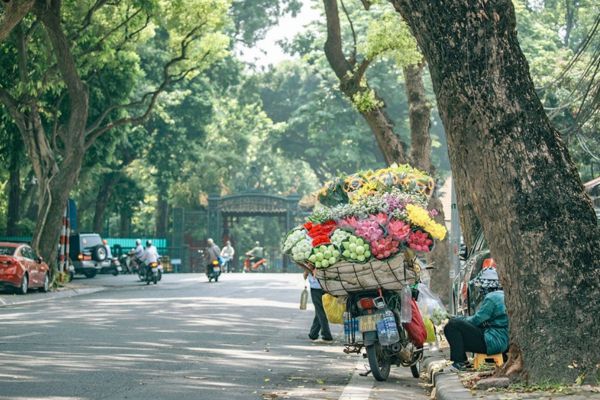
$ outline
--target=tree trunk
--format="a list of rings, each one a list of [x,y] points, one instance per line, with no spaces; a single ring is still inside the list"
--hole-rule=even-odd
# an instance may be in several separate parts
[[[403,68],[406,92],[409,108],[409,116],[411,140],[411,151],[410,158],[412,166],[426,172],[432,173],[431,168],[431,142],[429,128],[430,130],[431,106],[427,100],[423,80],[423,76],[424,64],[417,65],[409,65]]]
[[[119,233],[120,237],[129,237],[131,234],[131,219],[133,214],[132,209],[126,206],[122,206],[124,207],[120,210],[120,214]]]
[[[500,277],[505,289],[512,341],[521,349],[525,375],[533,382],[573,382],[580,376],[592,379],[598,371],[600,356],[600,328],[595,317],[600,310],[600,230],[590,200],[585,193],[577,172],[557,130],[552,127],[536,94],[527,63],[517,41],[515,12],[511,0],[476,2],[450,0],[445,2],[390,0],[409,25],[427,59],[440,112],[448,140],[449,153],[458,195],[470,200],[499,266]]]
[[[17,130],[16,134],[12,133],[10,136],[11,144],[11,148],[9,166],[8,197],[7,223],[6,230],[6,236],[19,236],[18,223],[20,219],[21,173],[21,156],[23,158],[22,143]]]
[[[449,238],[447,234],[443,241],[437,241],[432,251],[427,256],[428,263],[432,268],[430,271],[430,286],[434,293],[438,294],[446,304],[448,301],[450,292],[450,282],[449,275],[451,264],[449,246]],[[429,202],[428,208],[437,210],[438,214],[434,218],[435,221],[445,227],[445,218],[442,203],[438,196],[437,191],[431,198]]]
[[[409,115],[411,142],[411,149],[410,158],[412,166],[417,168],[434,176],[436,171],[431,162],[431,146],[430,129],[431,107],[427,99],[423,78],[424,63],[416,65],[410,65],[403,68],[403,72],[409,109]],[[450,266],[448,236],[443,240],[437,242],[432,252],[427,255],[428,264],[434,268],[430,270],[431,281],[430,285],[433,291],[439,295],[445,302],[449,297],[449,276]],[[436,190],[428,205],[429,209],[435,209],[439,212],[435,217],[435,221],[445,226],[445,220],[443,207]]]
[[[167,191],[159,189],[157,205],[156,214],[156,236],[163,238],[167,236],[168,222],[168,203],[167,199],[164,194]]]
[[[119,173],[111,172],[103,174],[102,181],[97,194],[95,206],[95,210],[93,222],[93,232],[103,232],[104,219],[107,207],[111,197],[112,197],[114,185],[118,182],[120,177]]]
[[[32,246],[51,266],[55,267],[56,263],[58,250],[57,245],[59,239],[63,216],[68,200],[70,192],[70,188],[74,186],[81,167],[83,155],[83,150],[81,153],[72,155],[76,158],[69,160],[68,164],[62,164],[63,168],[55,175],[51,175],[50,179],[38,179],[40,188],[38,214],[38,222],[33,237]]]

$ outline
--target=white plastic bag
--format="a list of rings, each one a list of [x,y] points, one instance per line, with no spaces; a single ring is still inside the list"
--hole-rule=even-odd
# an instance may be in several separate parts
[[[418,288],[419,294],[417,303],[423,316],[431,319],[434,324],[437,325],[441,324],[443,320],[447,318],[447,312],[444,305],[439,296],[432,292],[430,288],[423,283],[419,283]]]

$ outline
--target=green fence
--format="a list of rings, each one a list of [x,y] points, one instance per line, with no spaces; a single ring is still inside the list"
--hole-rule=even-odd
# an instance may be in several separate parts
[[[116,246],[120,247],[124,252],[136,247],[135,242],[138,238],[105,238],[113,253]],[[167,238],[140,238],[144,247],[147,240],[151,240],[162,255],[169,255],[169,248]],[[28,243],[32,241],[32,237],[24,236],[14,237],[0,236],[0,242],[17,242]]]
[[[31,241],[32,237],[22,236],[0,236],[0,242],[13,242],[24,243],[28,243]]]

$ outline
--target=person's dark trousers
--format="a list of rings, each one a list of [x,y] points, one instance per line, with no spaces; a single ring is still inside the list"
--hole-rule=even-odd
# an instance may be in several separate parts
[[[315,316],[309,334],[310,339],[315,340],[319,337],[319,332],[321,333],[321,337],[325,340],[332,340],[332,335],[330,330],[328,321],[323,306],[322,297],[324,293],[322,289],[317,289],[311,288],[311,297],[315,310]]]
[[[484,330],[464,320],[452,318],[444,328],[444,333],[450,346],[450,359],[454,362],[463,362],[467,361],[466,352],[487,353],[487,348],[484,337]]]

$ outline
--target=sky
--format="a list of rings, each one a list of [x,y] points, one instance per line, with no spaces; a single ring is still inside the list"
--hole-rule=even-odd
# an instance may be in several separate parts
[[[311,8],[311,0],[303,0],[303,5],[299,14],[295,18],[287,15],[280,19],[279,24],[268,31],[264,39],[258,42],[256,46],[252,48],[243,48],[237,49],[241,59],[250,64],[254,64],[258,67],[265,67],[270,64],[275,65],[284,60],[294,58],[284,53],[281,47],[276,43],[284,39],[291,39],[304,28],[304,26],[319,18],[321,11]]]

